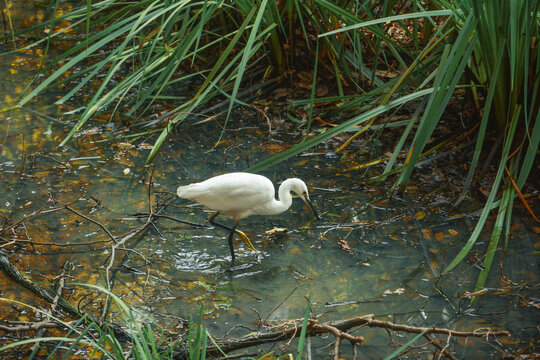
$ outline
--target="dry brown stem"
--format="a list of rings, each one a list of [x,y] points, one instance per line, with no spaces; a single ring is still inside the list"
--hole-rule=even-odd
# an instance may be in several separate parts
[[[366,315],[348,319],[321,323],[313,319],[309,319],[307,331],[308,336],[320,335],[326,333],[330,333],[334,335],[336,339],[336,343],[334,346],[334,355],[336,359],[339,358],[339,348],[343,339],[349,340],[353,344],[362,344],[366,340],[361,336],[354,336],[347,332],[349,330],[353,328],[366,326],[386,329],[388,331],[398,331],[412,333],[420,333],[425,332],[424,336],[440,351],[442,355],[449,359],[455,359],[447,350],[448,345],[443,347],[434,339],[429,334],[443,334],[448,335],[447,345],[452,336],[461,337],[480,337],[485,338],[501,336],[511,336],[510,332],[506,331],[494,331],[490,329],[478,329],[474,331],[458,331],[444,328],[428,327],[420,327],[398,324],[388,321],[377,320],[374,315]],[[227,353],[233,351],[253,346],[274,342],[289,340],[300,335],[302,327],[302,318],[297,320],[284,322],[279,326],[274,326],[271,332],[259,332],[245,337],[232,339],[222,340],[217,342],[222,351]],[[213,345],[208,347],[207,354],[210,356],[217,356],[221,353],[216,346]],[[186,354],[178,353],[174,358],[183,358]]]

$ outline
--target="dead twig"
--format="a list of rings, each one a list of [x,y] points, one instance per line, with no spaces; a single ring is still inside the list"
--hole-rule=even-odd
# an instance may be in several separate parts
[[[366,315],[343,320],[320,323],[316,320],[309,320],[307,330],[307,336],[313,336],[331,332],[336,338],[336,343],[334,347],[334,352],[335,356],[339,357],[339,347],[343,339],[349,340],[353,345],[357,344],[361,344],[366,340],[361,336],[353,336],[346,331],[356,327],[365,326],[382,328],[388,331],[392,330],[411,333],[420,333],[425,332],[428,336],[431,334],[445,334],[449,336],[464,337],[479,337],[489,339],[489,337],[510,336],[510,332],[506,331],[494,331],[490,329],[478,329],[474,331],[458,331],[444,328],[428,327],[418,327],[393,323],[388,321],[383,321],[375,319],[374,315]],[[219,356],[220,350],[226,353],[236,350],[267,343],[289,340],[293,337],[299,336],[301,332],[303,319],[285,322],[282,327],[274,327],[276,330],[269,332],[262,332],[251,334],[242,338],[222,340],[217,342],[218,347],[214,345],[208,347],[207,352],[207,356]],[[439,349],[443,355],[450,359],[453,359],[452,355],[447,351],[447,347],[437,346],[435,341],[430,337],[430,342]],[[185,358],[186,354],[181,351],[175,354],[175,358]]]
[[[63,204],[64,208],[85,219],[99,226],[109,237],[114,243],[116,243],[116,239],[108,229],[108,228],[98,221],[87,216],[72,208],[68,205]]]
[[[11,332],[18,332],[33,331],[46,329],[57,328],[65,327],[65,324],[50,322],[34,322],[29,324],[12,326],[0,325],[0,331]]]
[[[209,226],[192,222],[184,220],[178,219],[174,217],[163,214],[158,214],[154,213],[153,216],[154,220],[160,218],[168,219],[176,222],[192,226],[197,228],[204,229],[211,229],[214,227],[209,227]],[[147,217],[151,214],[147,213],[137,213],[129,216],[138,217]]]
[[[282,304],[286,302],[289,297],[297,290],[298,286],[296,286],[278,305],[268,314],[262,322],[264,324],[266,323],[268,319]]]
[[[62,272],[59,276],[59,279],[55,290],[56,294],[51,305],[50,310],[47,311],[46,318],[41,323],[52,323],[51,318],[56,310],[59,299],[61,298],[65,282],[65,278],[68,274],[69,268],[69,262],[66,262],[62,268]],[[36,334],[34,338],[39,338],[43,337],[46,331],[46,328],[40,328]],[[40,342],[38,341],[31,347],[31,352],[34,353],[38,350]]]
[[[446,344],[444,347],[440,344],[438,340],[435,339],[428,334],[424,334],[424,337],[434,346],[440,351],[439,357],[439,359],[441,355],[448,359],[453,360],[457,360],[451,353],[447,351],[447,349],[450,343],[450,339],[451,337],[449,334],[448,339]]]
[[[35,211],[28,215],[23,217],[12,224],[4,228],[0,228],[0,235],[4,234],[6,232],[11,229],[15,228],[22,223],[33,218],[41,215],[50,213],[60,211],[64,208],[60,207],[44,210],[45,206],[43,206],[43,207]]]
[[[41,299],[51,304],[56,303],[58,308],[76,318],[85,317],[87,322],[99,323],[92,315],[83,313],[78,310],[66,300],[60,296],[56,296],[53,291],[43,288],[35,283],[25,275],[20,272],[10,261],[6,252],[0,249],[0,270],[12,281],[20,285],[27,290],[31,292]],[[117,338],[122,340],[131,341],[131,336],[121,326],[114,324],[108,324],[109,327],[114,333]],[[21,327],[20,330],[37,330],[41,327],[52,327],[51,323],[41,324],[36,328],[37,325],[22,325],[26,328]],[[54,324],[56,328],[60,325]],[[12,327],[7,327],[7,331]]]
[[[111,277],[110,273],[114,263],[117,249],[122,246],[130,239],[142,232],[149,226],[152,224],[152,220],[154,213],[152,205],[151,196],[151,192],[156,161],[155,161],[152,169],[148,183],[148,209],[149,213],[147,218],[144,224],[134,229],[121,237],[111,248],[111,253],[109,263],[106,269],[106,279],[107,291],[105,302],[102,313],[101,318],[102,321],[106,321],[106,318],[109,313],[110,298],[111,286]]]
[[[342,331],[335,327],[327,324],[319,324],[312,322],[311,330],[317,333],[332,333],[336,339],[334,350],[334,358],[335,360],[339,359],[339,349],[342,339],[349,340],[353,344],[361,344],[365,342],[364,338],[360,336],[354,336],[346,332]]]

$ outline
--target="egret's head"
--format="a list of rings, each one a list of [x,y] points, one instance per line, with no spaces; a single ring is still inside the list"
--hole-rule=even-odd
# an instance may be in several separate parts
[[[310,200],[308,190],[306,185],[302,180],[295,178],[286,180],[291,182],[291,191],[297,194],[311,209],[316,218],[319,219],[319,217],[312,204]]]

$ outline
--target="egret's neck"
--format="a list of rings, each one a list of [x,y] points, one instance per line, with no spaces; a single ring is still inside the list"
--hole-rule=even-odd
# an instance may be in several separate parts
[[[279,200],[275,201],[273,205],[273,210],[274,208],[276,214],[281,213],[289,209],[292,203],[292,199],[291,192],[292,184],[291,179],[286,179],[280,186],[278,192]]]

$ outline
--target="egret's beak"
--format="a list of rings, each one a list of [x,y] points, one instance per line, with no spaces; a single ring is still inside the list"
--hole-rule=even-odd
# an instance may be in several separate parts
[[[320,218],[317,213],[314,207],[307,194],[303,194],[301,197],[304,202],[309,206],[317,220],[320,220]]]

